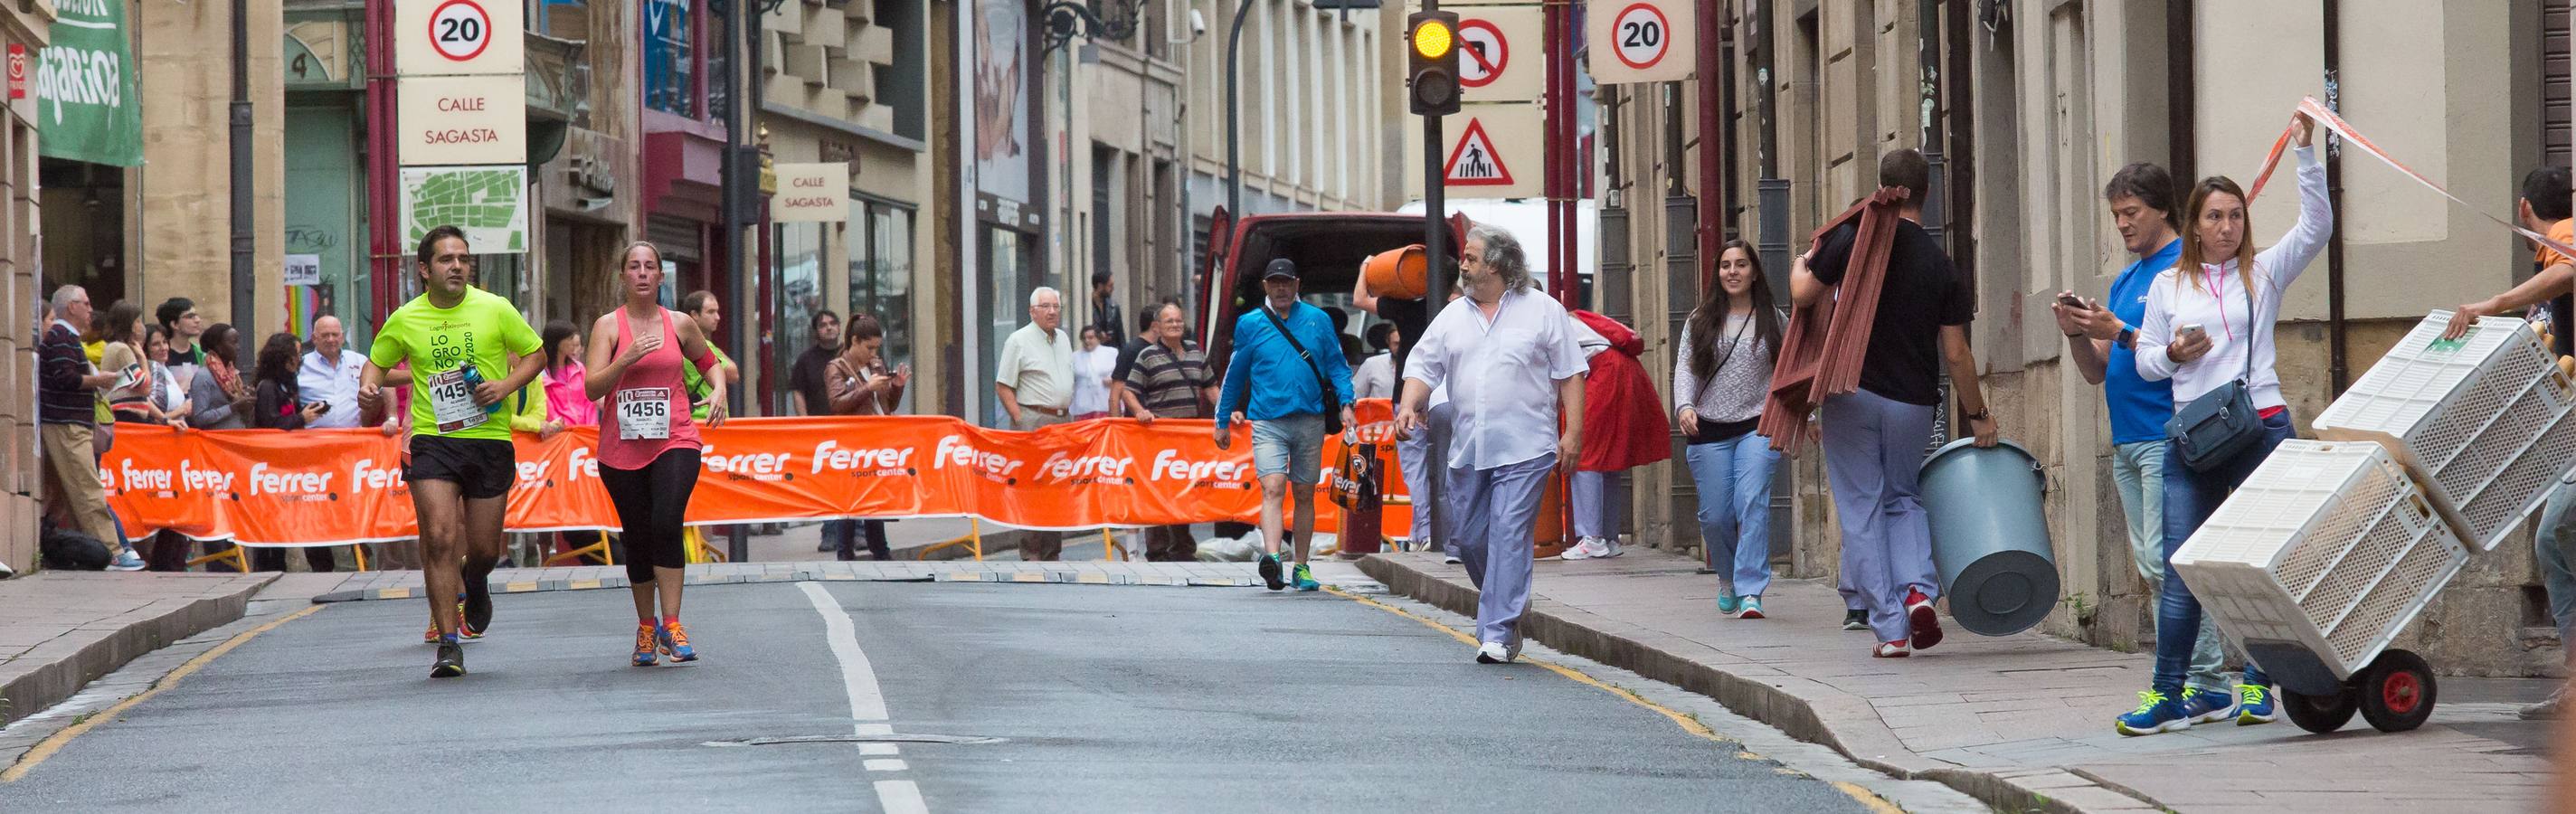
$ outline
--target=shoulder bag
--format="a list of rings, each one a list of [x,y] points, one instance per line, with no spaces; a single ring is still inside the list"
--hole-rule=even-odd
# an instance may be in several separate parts
[[[2183,405],[2165,425],[2171,443],[2176,446],[2185,465],[2196,472],[2209,472],[2227,463],[2244,450],[2256,444],[2263,435],[2260,418],[2251,402],[2250,385],[2253,344],[2259,334],[2259,312],[2255,309],[2249,271],[2245,279],[2249,331],[2244,370],[2239,377]]]

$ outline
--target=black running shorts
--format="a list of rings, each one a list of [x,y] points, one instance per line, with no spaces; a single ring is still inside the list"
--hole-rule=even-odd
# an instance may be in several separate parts
[[[458,484],[464,498],[477,500],[505,497],[516,477],[515,452],[512,442],[506,440],[459,438],[430,435],[416,435],[410,439],[410,457],[404,474],[407,481],[442,480]]]

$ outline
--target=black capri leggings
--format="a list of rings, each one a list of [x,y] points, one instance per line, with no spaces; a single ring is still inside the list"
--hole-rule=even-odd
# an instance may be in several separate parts
[[[627,470],[601,465],[599,475],[620,517],[630,583],[638,585],[654,581],[654,567],[681,568],[687,564],[682,519],[700,469],[700,452],[688,449],[672,449],[662,453],[643,469]]]

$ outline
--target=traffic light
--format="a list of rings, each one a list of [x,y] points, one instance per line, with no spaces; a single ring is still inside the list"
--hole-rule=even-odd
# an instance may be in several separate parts
[[[1407,23],[1409,107],[1412,113],[1436,116],[1460,111],[1459,57],[1456,45],[1459,16],[1452,12],[1436,11],[1410,14]]]

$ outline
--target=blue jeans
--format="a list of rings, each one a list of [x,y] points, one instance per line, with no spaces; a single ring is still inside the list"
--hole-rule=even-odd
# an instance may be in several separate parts
[[[858,560],[857,551],[860,534],[864,532],[867,546],[876,559],[881,561],[891,559],[891,554],[885,531],[885,521],[875,520],[838,519],[825,521],[822,531],[825,540],[833,542],[837,558],[844,561]]]
[[[1698,491],[1697,515],[1707,563],[1720,573],[1720,582],[1739,596],[1762,596],[1772,576],[1770,565],[1769,514],[1772,475],[1778,459],[1767,438],[1749,432],[1724,441],[1686,446],[1685,457]]]
[[[2245,479],[2294,431],[2286,412],[2262,420],[2262,439],[2213,471],[2196,472],[2183,461],[2180,447],[2168,444],[2164,464],[2164,530],[2163,551],[2169,576],[2171,557]],[[2158,617],[2156,658],[2152,689],[2178,699],[2200,635],[2203,609],[2178,574],[2164,580]],[[2243,677],[2243,684],[2269,686],[2269,681],[2249,657]]]
[[[2571,663],[2576,663],[2576,473],[2562,477],[2546,499],[2535,533],[2535,551],[2553,619]]]
[[[2135,567],[2157,596],[2161,593],[2161,582],[2165,579],[2163,519],[2165,456],[2169,441],[2155,440],[2114,445],[2113,477],[2122,502]],[[2224,673],[2223,641],[2213,617],[2204,614],[2192,659],[2188,684],[2205,692],[2224,692],[2229,688]]]

